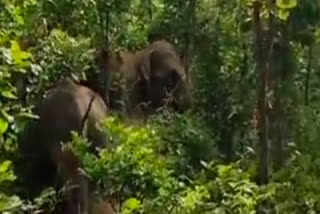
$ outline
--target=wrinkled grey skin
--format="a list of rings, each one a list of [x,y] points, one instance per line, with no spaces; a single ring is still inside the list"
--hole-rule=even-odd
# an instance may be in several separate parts
[[[186,73],[174,48],[170,43],[162,40],[154,42],[144,49],[133,53],[128,53],[120,54],[116,57],[111,57],[106,60],[117,61],[118,63],[118,69],[110,70],[115,73],[119,72],[124,84],[122,94],[118,97],[110,95],[111,102],[115,102],[114,100],[120,100],[124,103],[126,115],[133,116],[144,117],[152,114],[160,108],[165,106],[170,107],[177,111],[183,112],[191,106],[192,100],[190,85],[186,77]],[[115,63],[110,63],[114,65]]]
[[[31,121],[26,127],[19,140],[19,149],[24,160],[31,168],[25,170],[28,170],[25,182],[31,191],[31,195],[37,195],[44,187],[57,185],[57,182],[61,182],[58,188],[68,180],[77,187],[70,191],[66,196],[66,204],[63,209],[62,213],[78,214],[89,213],[89,202],[88,198],[90,193],[88,180],[79,174],[78,168],[80,164],[76,157],[70,151],[62,150],[60,142],[70,140],[72,130],[79,132],[86,136],[91,143],[93,148],[100,147],[106,145],[106,137],[102,130],[98,126],[99,122],[107,115],[107,108],[100,96],[88,88],[77,83],[70,79],[64,79],[54,88],[40,104],[37,109],[37,113],[41,119],[35,121]],[[91,102],[91,108],[88,107]]]

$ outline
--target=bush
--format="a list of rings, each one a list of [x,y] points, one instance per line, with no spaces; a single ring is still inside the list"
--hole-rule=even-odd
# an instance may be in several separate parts
[[[151,123],[158,131],[161,140],[158,144],[161,153],[163,153],[170,157],[172,166],[178,174],[186,174],[191,175],[194,170],[198,170],[201,166],[200,162],[205,161],[207,162],[217,158],[217,146],[216,144],[218,137],[207,125],[203,117],[199,115],[191,114],[193,113],[177,114],[166,112],[152,118]]]
[[[12,166],[10,161],[3,161],[5,162],[0,162],[0,190],[1,188],[0,197],[0,212],[11,212],[15,210],[18,210],[22,204],[22,202],[19,197],[15,195],[11,196],[5,193],[6,192],[8,191],[8,185],[16,179],[16,178],[11,169],[11,165]]]
[[[86,79],[87,72],[90,72],[95,68],[94,63],[94,50],[91,46],[91,40],[81,37],[71,37],[68,33],[54,28],[46,39],[39,42],[39,44],[34,48],[32,50],[39,69],[34,73],[33,82],[33,93],[39,95],[43,95],[46,90],[51,87],[62,77],[73,76],[80,79]]]
[[[88,152],[89,146],[85,140],[77,135],[74,135],[74,140],[68,145],[83,162],[83,172],[94,182],[101,185],[104,190],[103,195],[109,198],[116,199],[122,208],[123,213],[206,213],[254,213],[258,203],[267,196],[251,179],[248,173],[243,172],[237,164],[227,166],[212,162],[199,161],[197,166],[189,165],[185,167],[194,171],[191,178],[185,173],[178,172],[179,168],[172,167],[172,162],[177,164],[176,160],[181,157],[179,153],[163,153],[160,148],[164,144],[163,136],[171,136],[159,134],[168,129],[165,125],[160,128],[158,119],[155,126],[147,125],[138,127],[125,125],[118,119],[114,117],[107,117],[105,124],[105,128],[108,135],[109,142],[114,147],[101,149],[97,156]],[[186,129],[189,120],[176,114],[174,123],[180,123],[184,121],[181,126],[186,132],[171,130],[171,134],[179,134],[184,138],[171,138],[179,139],[178,144],[184,141],[189,142],[200,139],[201,133],[193,132]]]
[[[319,172],[320,162],[320,158],[315,158],[310,155],[295,154],[287,164],[287,166],[274,175],[273,182],[269,186],[275,186],[276,188],[275,196],[272,198],[272,202],[275,208],[276,213],[287,214],[291,213],[295,214],[302,213],[320,213],[320,201],[319,197],[320,191]]]

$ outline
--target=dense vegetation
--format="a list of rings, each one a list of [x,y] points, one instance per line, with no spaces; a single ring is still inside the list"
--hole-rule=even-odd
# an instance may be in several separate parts
[[[164,38],[174,44],[184,56],[184,63],[188,71],[188,77],[193,86],[194,105],[192,109],[184,114],[172,113],[165,111],[152,117],[145,125],[126,124],[117,114],[110,114],[105,121],[105,130],[116,145],[114,149],[103,149],[96,155],[89,153],[86,140],[76,135],[69,145],[82,160],[84,173],[94,182],[102,186],[105,191],[97,194],[97,198],[108,196],[116,198],[121,206],[115,209],[120,213],[170,213],[181,214],[190,213],[245,214],[250,213],[311,214],[320,212],[320,152],[318,143],[320,123],[319,112],[320,108],[318,62],[320,43],[320,2],[315,0],[149,0],[145,1],[135,0],[41,0],[0,0],[0,213],[50,213],[59,202],[59,196],[64,190],[57,192],[52,188],[46,189],[37,198],[26,198],[21,181],[24,177],[18,173],[22,165],[17,148],[18,137],[27,120],[37,116],[30,113],[34,106],[60,77],[72,75],[80,79],[87,79],[96,69],[94,53],[97,48],[107,46],[114,50],[137,50],[156,38]]]

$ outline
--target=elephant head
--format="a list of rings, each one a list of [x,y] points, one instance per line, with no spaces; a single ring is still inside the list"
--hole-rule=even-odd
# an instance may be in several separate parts
[[[133,54],[131,53],[124,54],[119,56],[120,68],[125,83],[124,98],[126,109],[129,114],[142,111],[147,114],[153,113],[158,109],[165,106],[171,107],[178,111],[183,111],[190,107],[191,103],[191,94],[189,82],[186,77],[186,73],[174,48],[170,43],[163,41],[156,41],[149,45],[148,47]]]
[[[66,196],[66,209],[67,213],[78,213],[78,205],[82,213],[88,213],[88,181],[83,177],[79,173],[80,162],[71,151],[63,150],[60,143],[71,139],[71,131],[76,131],[89,139],[93,148],[106,145],[106,137],[103,131],[99,128],[98,123],[106,116],[107,110],[106,106],[100,96],[88,88],[77,83],[70,79],[64,79],[55,88],[51,90],[42,102],[38,105],[36,113],[39,115],[39,120],[30,122],[26,127],[19,140],[19,149],[22,157],[26,165],[33,165],[28,172],[28,179],[25,183],[29,189],[33,190],[36,196],[44,186],[55,186],[57,180],[52,178],[57,178],[65,184],[66,180],[70,180],[72,184],[76,185],[79,187],[72,190]]]

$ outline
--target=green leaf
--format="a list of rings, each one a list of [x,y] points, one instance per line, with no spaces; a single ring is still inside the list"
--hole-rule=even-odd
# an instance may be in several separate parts
[[[7,113],[7,109],[2,108],[1,110],[0,108],[0,112],[1,114],[5,119],[6,120],[10,122],[13,122],[14,120],[13,116]]]
[[[7,211],[6,213],[12,213],[9,211],[17,208],[22,205],[22,202],[18,196],[11,196],[9,197],[2,194],[0,194],[0,211],[1,213]]]
[[[17,98],[12,92],[8,91],[4,91],[0,93],[2,94],[1,95],[6,98],[11,99],[17,99]]]
[[[281,9],[292,9],[296,7],[297,5],[297,0],[276,0],[276,6]]]
[[[0,50],[4,58],[5,63],[8,64],[12,64],[12,62],[13,60],[9,49],[2,47],[1,46]]]
[[[126,213],[132,213],[132,211],[139,209],[139,208],[141,205],[139,200],[135,198],[129,198],[124,204],[123,209],[125,214]]]
[[[21,112],[16,116],[18,117],[32,119],[39,119],[40,117],[38,115],[26,112]]]
[[[278,15],[280,19],[285,21],[286,20],[287,20],[290,14],[289,10],[279,10]]]
[[[13,181],[17,178],[16,177],[10,169],[12,165],[11,161],[9,161],[7,160],[0,164],[0,184],[6,181]]]
[[[0,116],[0,136],[1,136],[7,131],[8,127],[8,122],[2,118]]]
[[[0,172],[1,174],[5,172],[10,168],[11,164],[11,162],[7,160],[8,161],[4,161],[0,166]]]
[[[27,52],[25,52],[21,50],[19,45],[18,42],[13,40],[12,42],[11,40],[11,55],[15,64],[20,67],[25,67],[26,65],[27,64],[23,61],[29,59],[31,56],[31,54]]]

